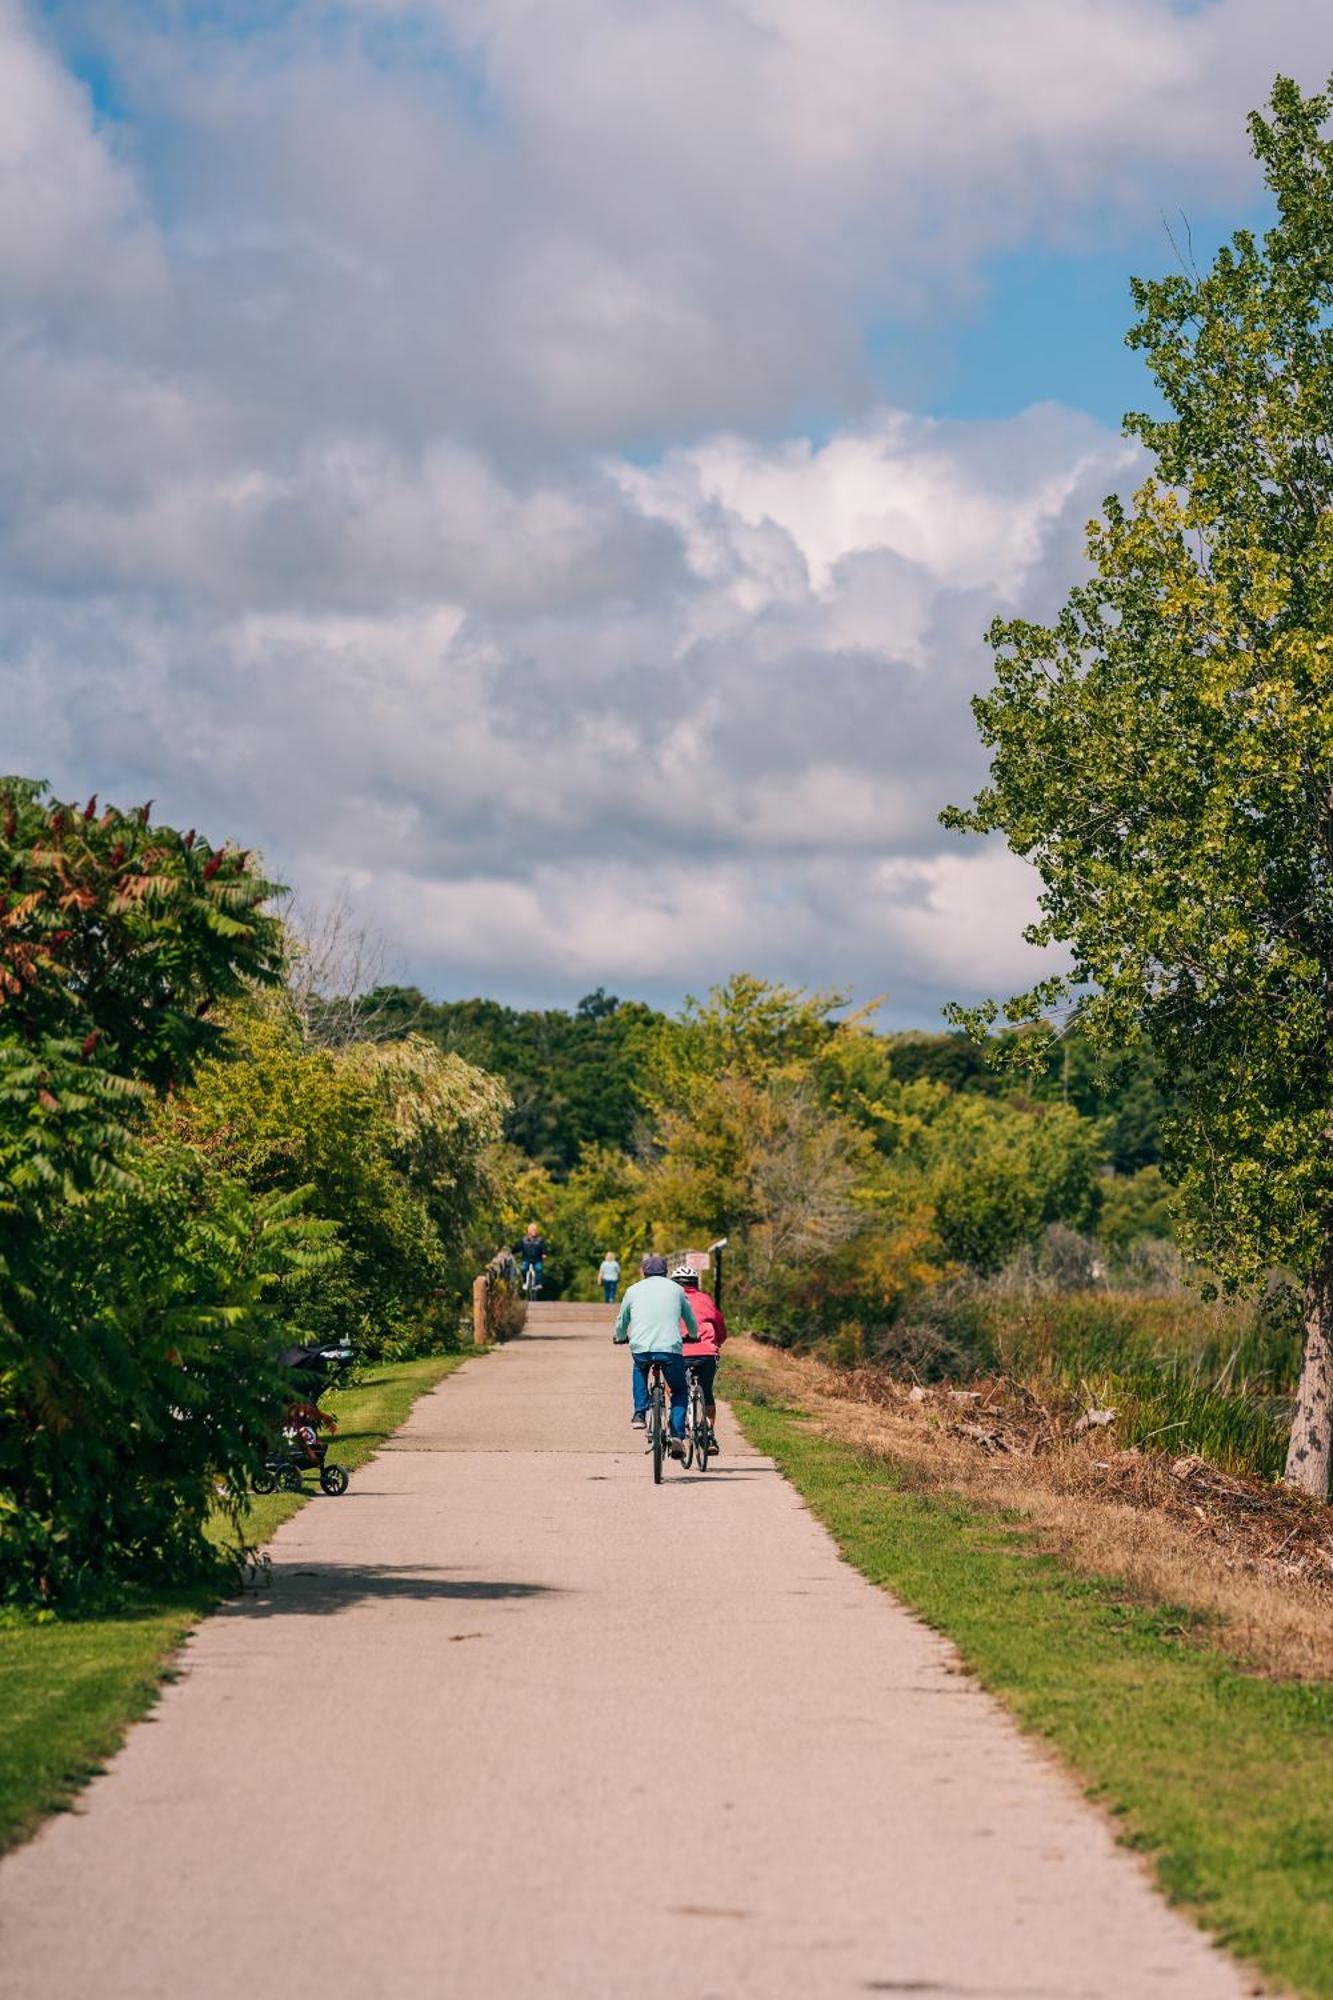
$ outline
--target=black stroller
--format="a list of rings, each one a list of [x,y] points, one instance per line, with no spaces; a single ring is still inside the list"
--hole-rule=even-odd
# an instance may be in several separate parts
[[[284,1407],[281,1436],[250,1483],[256,1494],[268,1494],[278,1490],[297,1492],[303,1490],[305,1471],[315,1469],[321,1490],[332,1498],[344,1494],[348,1485],[347,1469],[327,1460],[328,1440],[320,1434],[336,1430],[336,1420],[319,1406],[318,1398],[350,1368],[356,1352],[348,1343],[294,1346],[279,1355],[277,1364],[292,1376],[293,1399]]]

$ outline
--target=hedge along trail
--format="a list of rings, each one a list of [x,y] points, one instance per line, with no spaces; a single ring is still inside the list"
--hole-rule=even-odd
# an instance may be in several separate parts
[[[270,1402],[271,1298],[285,1271],[322,1253],[321,1232],[288,1196],[256,1200],[239,1186],[210,1183],[204,1160],[177,1146],[146,1154],[139,1139],[159,1094],[184,1080],[223,1036],[213,1012],[220,1001],[281,978],[281,930],[265,907],[273,892],[244,851],[152,823],[149,811],[65,805],[35,781],[0,781],[0,1555],[0,1598],[54,1600],[81,1594],[115,1576],[176,1574],[203,1556],[202,1527],[214,1475],[241,1477],[261,1404]]]
[[[1174,1084],[1165,1137],[1185,1242],[1230,1288],[1252,1287],[1276,1266],[1297,1272],[1304,1290],[1305,1348],[1285,1475],[1310,1493],[1327,1497],[1333,1424],[1333,605],[1333,142],[1326,134],[1333,98],[1278,79],[1268,116],[1252,115],[1249,131],[1278,219],[1263,238],[1239,231],[1210,266],[1132,287],[1139,318],[1128,339],[1144,354],[1170,415],[1127,417],[1125,428],[1155,455],[1156,469],[1128,506],[1113,497],[1089,531],[1090,580],[1073,589],[1053,626],[1000,620],[991,629],[996,685],[973,705],[991,760],[990,784],[945,823],[980,833],[1000,832],[1040,873],[1042,915],[1029,940],[1068,949],[1072,969],[1006,1004],[1009,1022],[1035,1024],[1017,1052],[1039,1064],[1055,1032],[1041,1019],[1072,1000],[1086,1035],[1107,1050],[1148,1042]],[[1000,1011],[993,1005],[954,1016],[980,1033]]]
[[[112,1598],[128,1583],[175,1584],[217,1568],[220,1554],[204,1530],[218,1489],[243,1492],[288,1388],[272,1359],[299,1332],[386,1336],[375,1306],[393,1301],[389,1341],[400,1353],[448,1330],[450,1262],[490,1187],[483,1161],[509,1100],[501,1087],[457,1059],[409,1042],[391,1051],[304,1052],[281,986],[285,968],[281,926],[269,907],[276,893],[244,851],[152,823],[150,812],[68,806],[32,780],[0,780],[0,1602],[60,1604]],[[210,1124],[205,1079],[226,1115]]]

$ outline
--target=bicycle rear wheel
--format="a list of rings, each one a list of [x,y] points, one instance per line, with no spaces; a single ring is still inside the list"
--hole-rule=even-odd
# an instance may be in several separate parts
[[[700,1472],[706,1472],[709,1459],[709,1426],[702,1387],[696,1379],[693,1384],[690,1415],[692,1431],[695,1443],[695,1457]]]
[[[661,1484],[665,1441],[664,1437],[665,1421],[664,1398],[662,1385],[659,1379],[654,1385],[651,1394],[649,1420],[652,1432],[653,1483]]]

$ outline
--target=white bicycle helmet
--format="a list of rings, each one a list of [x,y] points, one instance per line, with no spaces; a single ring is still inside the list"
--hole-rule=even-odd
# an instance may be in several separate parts
[[[698,1285],[699,1275],[692,1265],[682,1264],[671,1271],[669,1275],[676,1283]]]

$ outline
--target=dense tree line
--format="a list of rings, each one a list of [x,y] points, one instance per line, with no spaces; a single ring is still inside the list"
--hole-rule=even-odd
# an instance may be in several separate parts
[[[812,995],[740,974],[672,1018],[596,995],[573,1015],[525,1014],[482,1001],[430,1007],[405,994],[401,1020],[455,1038],[557,1120],[612,1071],[607,1116],[544,1147],[513,1147],[506,1214],[512,1237],[534,1217],[550,1241],[549,1288],[591,1297],[595,1267],[608,1249],[631,1261],[644,1248],[731,1237],[737,1302],[775,1338],[826,1339],[854,1326],[874,1336],[923,1290],[961,1273],[992,1274],[1020,1252],[1036,1255],[1053,1226],[1080,1233],[1085,1263],[1125,1256],[1139,1239],[1170,1237],[1169,1202],[1156,1159],[1157,1086],[1146,1065],[1100,1065],[1076,1032],[1059,1080],[1007,1079],[964,1035],[883,1035],[833,995]]]
[[[961,1032],[943,1034],[903,1033],[888,1037],[895,1074],[906,1083],[922,1077],[957,1090],[997,1097],[1026,1095],[1036,1102],[1064,1102],[1100,1125],[1107,1166],[1125,1176],[1161,1164],[1163,1119],[1170,1095],[1150,1048],[1103,1053],[1075,1026],[1062,1036],[1048,1064],[1034,1077],[1024,1078],[1018,1093],[1014,1074],[996,1060],[1015,1041],[1012,1035],[975,1039]]]
[[[505,1136],[524,1156],[561,1180],[572,1174],[592,1148],[628,1153],[649,1134],[645,1108],[655,1092],[654,1070],[667,1017],[638,1001],[624,1001],[599,990],[585,997],[573,1011],[514,1009],[489,999],[431,1002],[416,988],[382,987],[366,996],[364,1006],[379,1036],[414,1032],[503,1079],[512,1101],[505,1119]],[[1066,1103],[1098,1125],[1105,1165],[1123,1176],[1160,1164],[1164,1096],[1156,1065],[1147,1051],[1103,1057],[1075,1027],[1062,1041],[1060,1059],[1046,1074],[1017,1081],[994,1060],[1007,1038],[997,1036],[989,1049],[963,1032],[900,1031],[880,1035],[896,1078],[905,1084],[922,1081],[999,1100]]]
[[[570,1173],[587,1147],[631,1147],[642,1112],[637,1081],[659,1016],[642,1002],[620,1000],[599,990],[582,998],[574,1010],[517,1010],[492,1000],[429,1001],[415,988],[381,987],[365,998],[380,1035],[411,1032],[503,1079],[512,1101],[505,1119],[506,1138],[525,1155],[558,1175]]]

